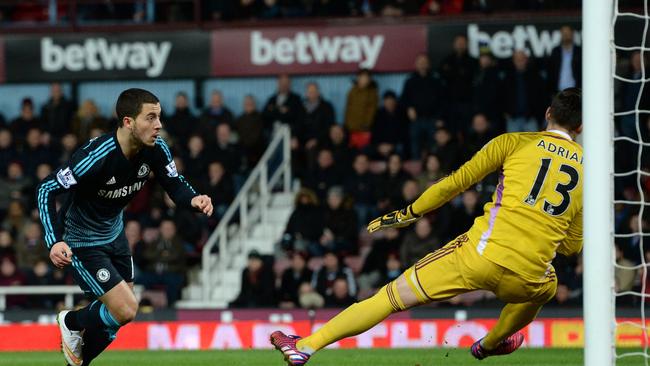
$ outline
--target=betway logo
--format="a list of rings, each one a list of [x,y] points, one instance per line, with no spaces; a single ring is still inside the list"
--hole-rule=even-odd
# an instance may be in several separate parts
[[[296,64],[354,63],[363,68],[371,68],[375,66],[385,40],[384,35],[366,36],[345,36],[321,37],[315,32],[298,32],[293,38],[285,37],[274,40],[264,38],[262,32],[255,31],[251,32],[251,62],[255,65],[267,65],[274,62],[283,65]]]
[[[559,45],[561,41],[561,35],[559,29],[551,31],[545,30],[538,31],[537,27],[533,25],[518,25],[514,27],[512,32],[502,31],[498,31],[491,35],[489,33],[480,30],[478,24],[469,24],[467,30],[469,45],[469,52],[472,57],[479,57],[480,47],[487,45],[496,58],[510,58],[515,50],[524,50],[528,51],[529,55],[537,58],[549,56],[553,48]],[[581,45],[581,33],[578,31],[574,31],[574,40],[577,45]]]
[[[132,42],[110,43],[105,38],[90,38],[85,40],[83,44],[71,44],[64,46],[55,44],[51,37],[43,37],[41,41],[41,68],[47,72],[56,72],[66,69],[70,71],[82,71],[86,69],[91,71],[108,70],[123,70],[127,69],[140,70],[146,70],[147,77],[157,77],[162,73],[172,47],[171,42],[166,41],[158,43],[154,42]]]

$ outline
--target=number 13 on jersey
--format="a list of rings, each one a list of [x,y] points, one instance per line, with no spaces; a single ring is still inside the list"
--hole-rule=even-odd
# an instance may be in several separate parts
[[[578,184],[580,176],[577,170],[569,164],[561,164],[558,171],[569,176],[569,181],[566,183],[556,183],[554,190],[562,196],[561,202],[554,204],[544,199],[543,211],[548,214],[554,216],[562,215],[567,209],[571,202],[571,197],[570,193]],[[545,183],[549,170],[553,169],[553,160],[550,158],[542,158],[540,167],[532,187],[524,202],[529,205],[534,206],[536,203],[541,190]]]

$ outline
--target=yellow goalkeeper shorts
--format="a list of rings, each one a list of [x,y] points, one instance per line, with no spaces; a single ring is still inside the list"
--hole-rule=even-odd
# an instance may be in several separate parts
[[[543,281],[535,283],[522,279],[518,274],[481,256],[476,249],[476,243],[472,243],[465,233],[458,237],[443,247],[425,256],[414,265],[405,271],[404,275],[411,289],[422,303],[445,300],[466,292],[482,289],[492,291],[501,300],[507,303],[522,303],[529,302],[543,304],[554,298],[557,285],[555,270],[551,267]]]

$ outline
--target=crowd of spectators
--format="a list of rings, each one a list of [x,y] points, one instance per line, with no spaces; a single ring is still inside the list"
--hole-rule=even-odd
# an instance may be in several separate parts
[[[65,22],[70,21],[73,15],[78,22],[108,21],[121,22],[186,22],[195,20],[195,6],[199,7],[199,13],[203,21],[261,20],[312,17],[391,17],[425,15],[449,15],[469,13],[490,13],[494,12],[579,10],[582,2],[578,0],[502,0],[496,1],[486,0],[305,0],[203,0],[198,4],[192,1],[157,2],[153,0],[144,0],[120,1],[108,0],[92,3],[79,2],[73,6],[70,2],[60,1],[53,3],[37,0],[23,1],[0,6],[0,22]],[[53,13],[56,9],[55,19]]]
[[[305,120],[277,119],[290,125],[295,133],[293,145],[295,171],[301,178],[303,188],[296,196],[295,207],[274,257],[259,261],[258,271],[276,272],[276,293],[270,304],[269,295],[257,296],[257,292],[243,291],[232,306],[254,307],[259,306],[303,307],[338,306],[367,297],[425,254],[437,249],[469,228],[495,190],[496,180],[492,175],[407,230],[389,230],[371,237],[365,231],[365,224],[376,215],[404,207],[434,182],[456,169],[493,137],[504,132],[541,130],[545,127],[544,113],[554,93],[564,88],[581,85],[580,48],[574,45],[572,28],[562,27],[562,44],[545,60],[533,60],[523,51],[516,51],[510,60],[498,62],[487,52],[482,52],[478,61],[467,56],[466,38],[459,36],[454,40],[453,52],[434,69],[425,54],[415,59],[415,70],[406,81],[400,94],[389,90],[380,96],[368,70],[359,71],[356,82],[349,91],[343,122],[331,123],[331,105],[323,99],[319,129],[309,129],[316,134],[305,138],[299,132]],[[650,251],[642,248],[643,229],[649,221],[638,216],[638,204],[617,204],[617,233],[633,233],[617,240],[616,290],[620,291],[641,290],[644,278],[639,270],[628,268],[640,264],[644,256],[650,259]],[[554,262],[559,281],[557,295],[552,304],[558,306],[580,306],[582,302],[582,261],[581,257],[567,258],[559,255]],[[616,85],[616,108],[618,112],[650,109],[648,91],[639,97],[639,83],[622,82]],[[632,112],[616,120],[616,136],[649,142],[650,120],[644,111],[638,117]],[[628,140],[616,142],[617,171],[650,170],[650,163],[644,149],[641,160],[629,158],[636,155],[638,144]],[[642,178],[643,193],[637,189],[637,174],[616,179],[616,198],[637,202],[650,192],[649,179]],[[619,56],[617,74],[632,80],[643,78],[640,52]],[[466,305],[494,300],[489,292],[475,292],[452,299],[449,303]],[[244,288],[252,287],[255,269],[249,266],[242,278]],[[627,305],[640,302],[639,296],[620,296],[617,301]],[[297,99],[289,93],[285,100]]]
[[[175,154],[177,167],[198,190],[210,195],[216,208],[212,217],[206,219],[189,210],[177,208],[156,184],[147,184],[124,212],[126,235],[134,256],[137,283],[164,293],[164,303],[171,305],[178,299],[189,269],[199,264],[201,247],[268,143],[275,124],[290,125],[293,172],[303,183],[284,233],[273,256],[252,252],[242,276],[242,292],[231,305],[237,307],[341,307],[367,296],[417,260],[467,230],[495,190],[496,178],[491,175],[409,229],[386,231],[371,237],[365,231],[365,224],[375,216],[407,205],[431,184],[455,170],[493,137],[504,132],[544,129],[544,111],[555,91],[581,84],[579,51],[569,27],[562,27],[562,43],[548,59],[535,60],[518,50],[511,59],[498,61],[485,49],[477,61],[467,54],[467,41],[462,35],[455,38],[452,52],[438,65],[431,65],[427,55],[419,55],[401,90],[380,93],[370,70],[360,70],[344,105],[332,105],[314,81],[302,91],[293,90],[290,75],[279,75],[276,90],[260,107],[251,95],[243,98],[243,113],[236,117],[224,103],[223,92],[215,90],[200,113],[193,113],[186,93],[178,92],[174,109],[163,116],[166,137]],[[23,100],[20,116],[9,122],[0,117],[0,285],[72,284],[70,274],[53,268],[49,263],[36,208],[34,190],[39,181],[64,162],[88,139],[116,128],[114,116],[99,113],[93,100],[69,101],[58,84],[51,85],[51,97],[39,110],[28,96]],[[638,264],[650,251],[642,252],[642,233],[650,221],[638,215],[638,205],[617,204],[616,216],[617,232],[633,234],[616,241],[619,264]],[[582,259],[558,257],[555,262],[559,283],[556,305],[577,305],[581,304]],[[644,91],[630,82],[616,85],[617,110],[650,109]],[[649,116],[642,114],[638,120],[623,117],[617,120],[617,134],[636,140],[650,140]],[[616,197],[636,202],[650,192],[647,178],[640,181],[643,192],[638,191],[636,175],[616,180]],[[618,171],[635,170],[637,144],[623,140],[615,146]],[[620,56],[619,74],[632,80],[642,78],[640,52]],[[8,307],[49,307],[61,300],[54,295],[39,298],[14,296],[8,299]],[[639,289],[641,278],[635,271],[618,268],[617,290]],[[467,305],[494,299],[490,293],[480,292],[452,299],[451,303]],[[650,161],[642,153],[641,170],[650,171]],[[343,121],[336,120],[338,108],[344,108]]]

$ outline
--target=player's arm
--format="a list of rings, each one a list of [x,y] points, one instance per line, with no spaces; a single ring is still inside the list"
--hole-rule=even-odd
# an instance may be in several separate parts
[[[582,208],[576,215],[569,226],[565,240],[560,243],[557,249],[557,252],[564,255],[569,256],[575,255],[581,251],[583,246],[583,213]]]
[[[368,231],[370,232],[389,227],[404,227],[416,221],[423,215],[438,208],[482,179],[488,174],[502,166],[506,158],[515,149],[517,136],[513,134],[504,134],[495,138],[488,143],[460,168],[431,186],[411,205],[403,209],[389,213],[372,221],[368,226]]]
[[[185,177],[177,172],[176,166],[169,148],[165,141],[159,137],[156,141],[153,166],[154,173],[157,180],[163,188],[170,196],[174,203],[180,207],[191,207],[199,210],[208,216],[212,215],[213,208],[211,200],[208,196],[198,194],[185,178]]]
[[[68,162],[60,167],[42,180],[36,190],[39,216],[44,229],[45,243],[50,252],[50,258],[54,265],[60,268],[71,263],[72,252],[68,246],[63,240],[63,230],[61,220],[57,220],[56,203],[56,196],[74,190],[81,183],[87,181],[100,166],[104,156],[115,146],[113,140],[107,140],[105,144],[99,146],[94,150],[90,152],[82,148],[76,151]]]

